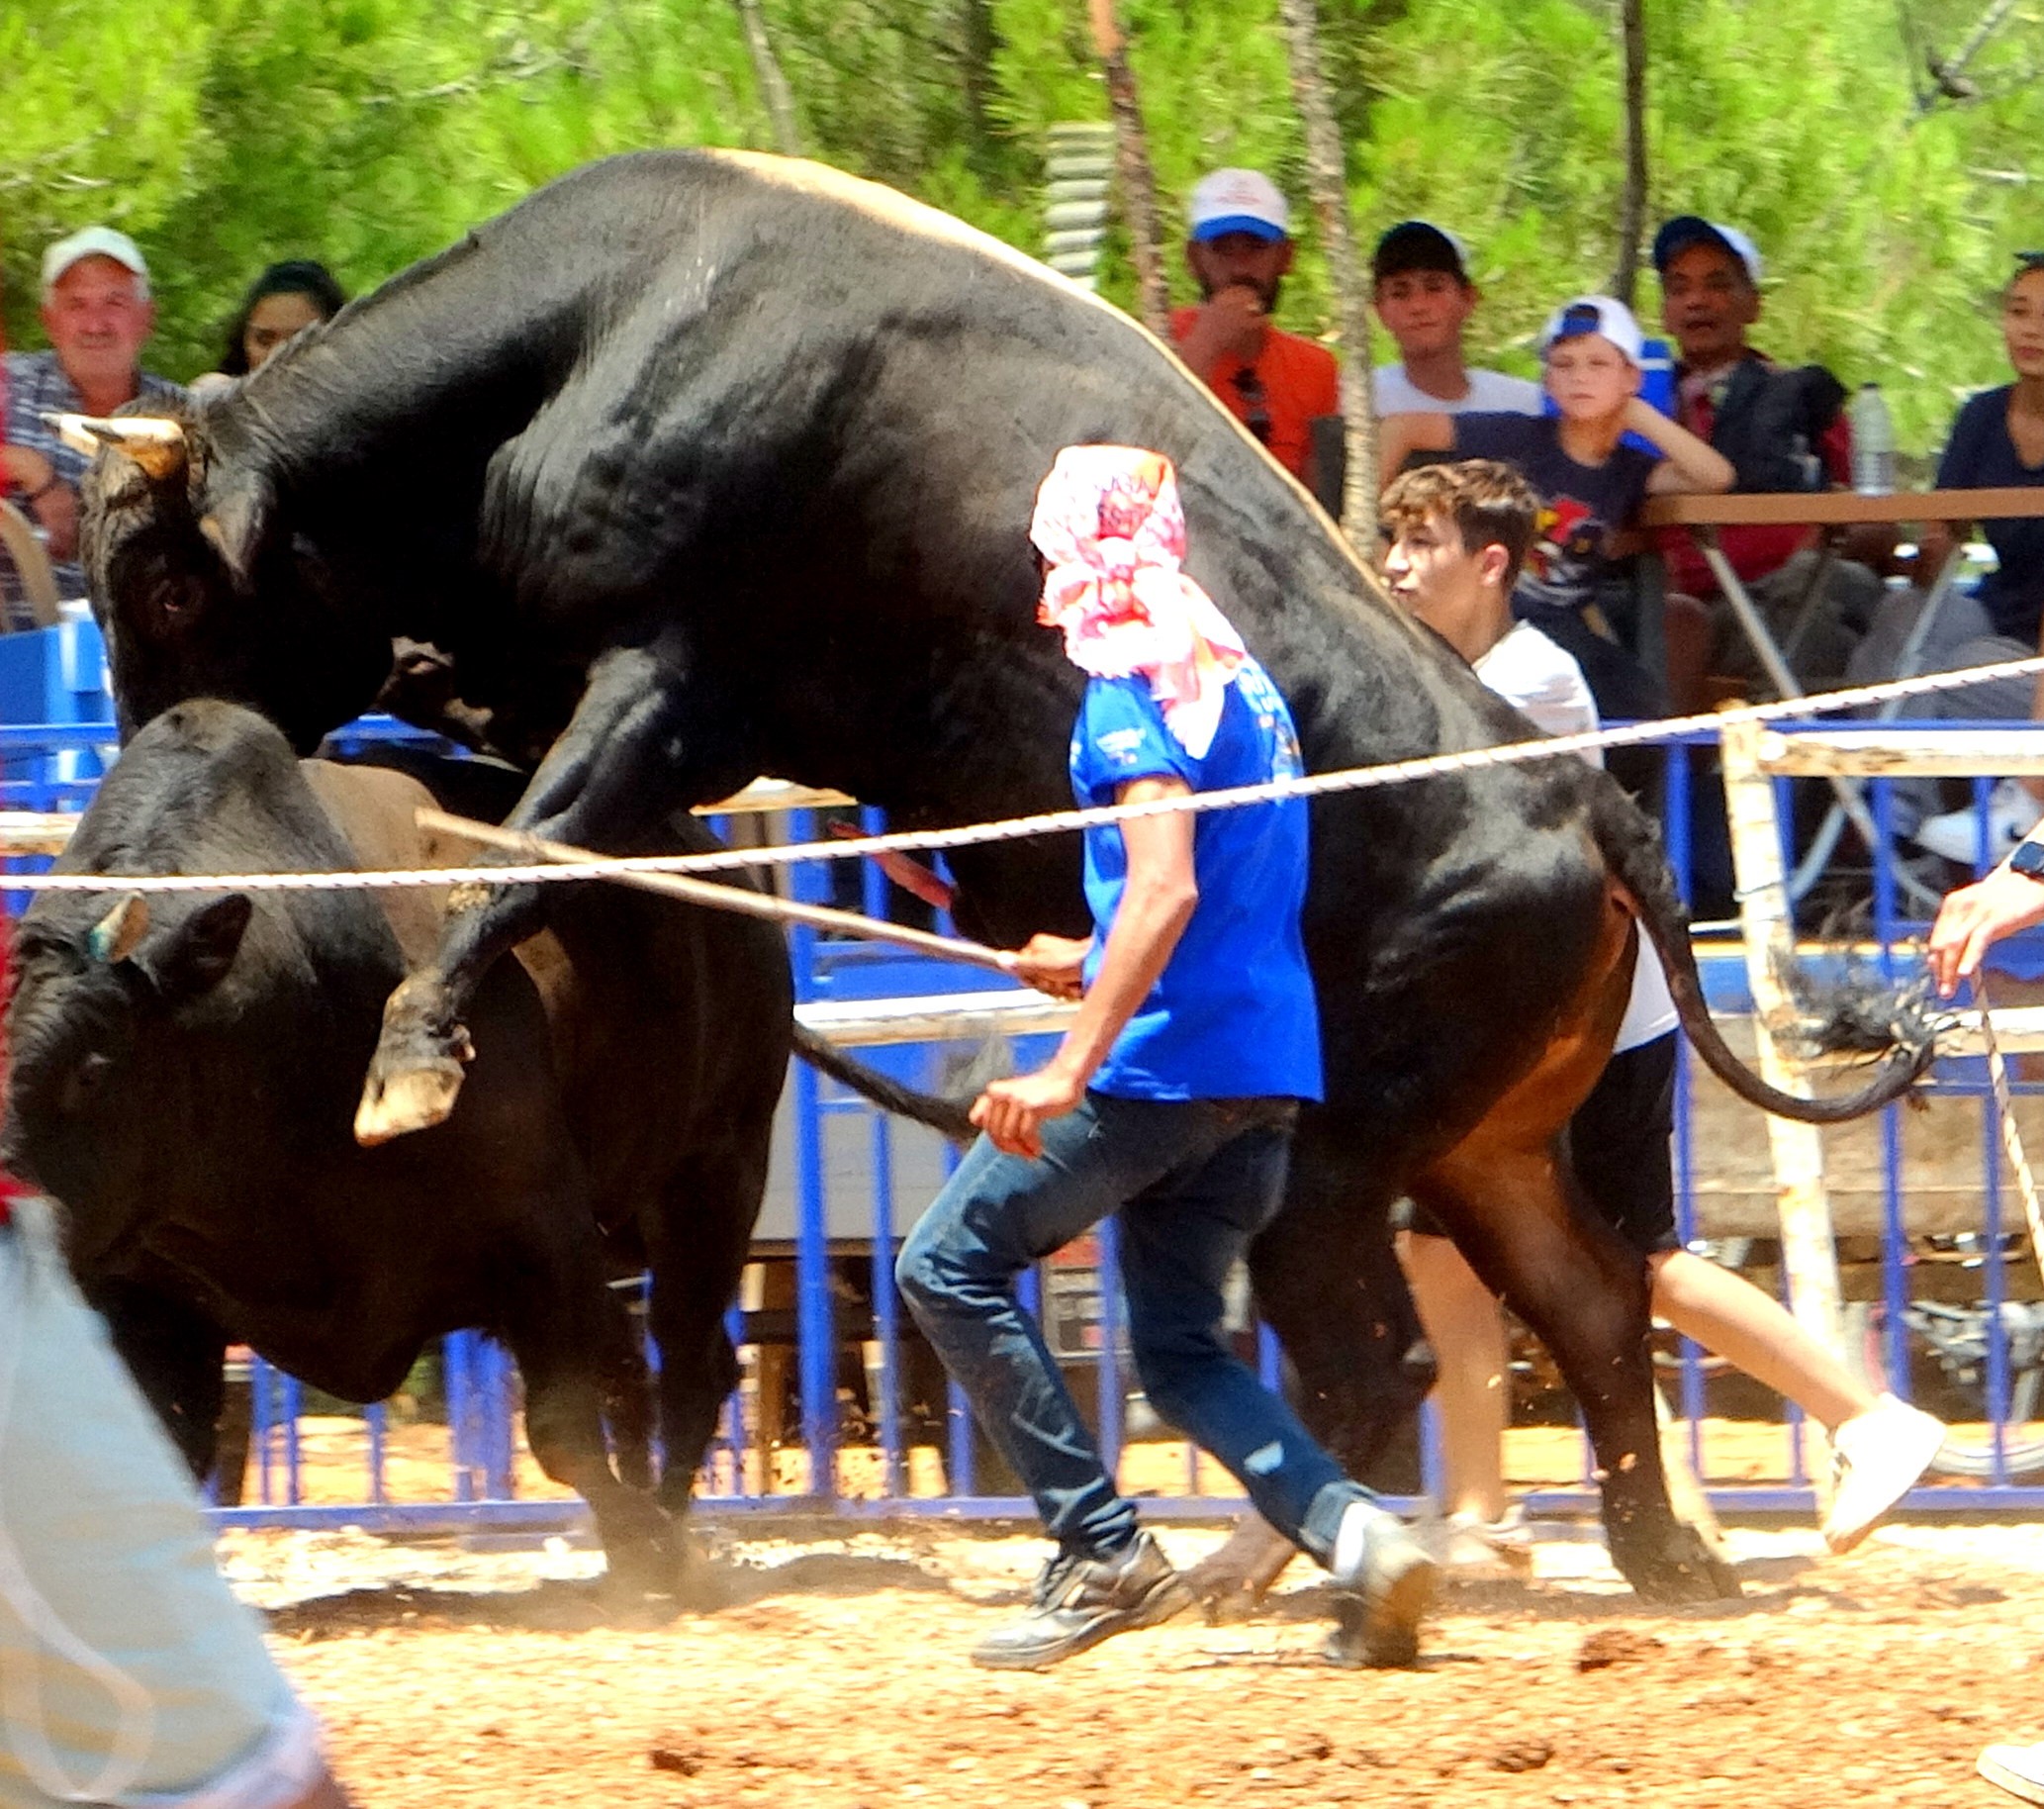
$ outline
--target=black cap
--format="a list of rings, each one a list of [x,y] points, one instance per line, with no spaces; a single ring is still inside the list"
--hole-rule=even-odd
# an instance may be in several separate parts
[[[1440,271],[1451,275],[1464,284],[1468,283],[1463,246],[1451,234],[1428,221],[1413,219],[1394,224],[1379,238],[1372,254],[1372,282],[1414,271]]]

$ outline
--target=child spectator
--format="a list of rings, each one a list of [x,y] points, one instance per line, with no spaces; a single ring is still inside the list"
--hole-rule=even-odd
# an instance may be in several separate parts
[[[1641,335],[1636,320],[1621,302],[1590,295],[1569,301],[1550,318],[1541,336],[1545,389],[1560,413],[1553,417],[1488,412],[1455,415],[1401,413],[1385,416],[1381,428],[1382,478],[1387,484],[1415,451],[1500,459],[1519,469],[1541,500],[1535,537],[1513,595],[1514,609],[1576,659],[1606,717],[1638,717],[1659,714],[1660,686],[1610,635],[1596,608],[1596,588],[1606,569],[1608,540],[1649,494],[1726,491],[1734,480],[1730,461],[1639,399]],[[1622,440],[1631,430],[1658,449],[1659,458]]]
[[[1636,947],[1629,1001],[1605,1072],[1568,1126],[1571,1168],[1590,1206],[1647,1265],[1653,1313],[1792,1400],[1831,1430],[1840,1476],[1821,1530],[1832,1551],[1848,1551],[1919,1476],[1943,1440],[1942,1424],[1891,1395],[1875,1396],[1776,1301],[1739,1276],[1682,1248],[1676,1229],[1670,1147],[1678,1021],[1658,959],[1642,936]],[[1583,677],[1565,652],[1525,620],[1514,623],[1511,596],[1516,567],[1534,537],[1536,499],[1524,481],[1502,464],[1474,460],[1405,473],[1385,493],[1382,514],[1391,538],[1384,571],[1392,594],[1471,663],[1477,677],[1550,734],[1594,731],[1600,719]],[[1504,1335],[1490,1293],[1438,1224],[1416,1210],[1405,1256],[1418,1307],[1439,1362],[1451,1563],[1515,1551],[1502,1476],[1501,1439],[1508,1420]]]
[[[1466,365],[1463,342],[1466,325],[1482,296],[1467,274],[1465,248],[1454,235],[1425,220],[1408,220],[1392,226],[1379,238],[1372,256],[1373,300],[1378,319],[1399,346],[1400,362],[1377,366],[1372,376],[1378,416],[1409,412],[1485,413],[1542,414],[1541,387],[1531,380]]]

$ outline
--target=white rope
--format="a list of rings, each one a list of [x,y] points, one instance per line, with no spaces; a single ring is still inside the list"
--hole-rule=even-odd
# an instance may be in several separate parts
[[[0,876],[0,890],[34,892],[344,891],[432,886],[584,882],[634,873],[698,873],[781,866],[889,852],[931,852],[1070,831],[1151,816],[1208,811],[1375,789],[1463,773],[1719,731],[1727,723],[1797,718],[2044,672],[2044,655],[1868,685],[1754,706],[1309,775],[1136,804],[1066,809],[938,830],[914,831],[708,854],[602,858],[572,865],[534,864],[291,874],[162,875],[41,874]]]
[[[2038,1189],[2022,1143],[2015,1116],[2005,1063],[1994,1031],[1992,1009],[1982,976],[1975,979],[1975,996],[1979,1004],[1983,1044],[1998,1119],[2002,1145],[2018,1185],[2036,1260],[2044,1271],[2044,1207],[2040,1207]]]

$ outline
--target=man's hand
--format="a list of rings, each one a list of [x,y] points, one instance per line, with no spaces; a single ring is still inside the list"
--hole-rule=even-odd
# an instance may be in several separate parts
[[[1253,362],[1261,350],[1267,320],[1259,294],[1251,286],[1240,284],[1221,290],[1199,308],[1179,349],[1187,365],[1204,378],[1221,355],[1231,354],[1246,362]]]
[[[1953,892],[1944,899],[1927,943],[1928,961],[1941,998],[1951,997],[1959,980],[1974,976],[1988,947],[2002,936],[2044,920],[2044,885],[2001,866],[1974,885]]]
[[[29,509],[45,530],[46,550],[53,563],[66,563],[76,556],[78,545],[78,495],[68,484],[58,481],[29,503]]]
[[[1024,984],[1040,992],[1061,999],[1075,1000],[1082,997],[1082,965],[1092,946],[1091,938],[1075,939],[1039,933],[1010,957],[1010,969]]]
[[[1054,1063],[1035,1073],[989,1083],[970,1111],[970,1121],[1005,1153],[1033,1160],[1042,1156],[1041,1121],[1062,1116],[1075,1108],[1084,1095],[1083,1083]]]

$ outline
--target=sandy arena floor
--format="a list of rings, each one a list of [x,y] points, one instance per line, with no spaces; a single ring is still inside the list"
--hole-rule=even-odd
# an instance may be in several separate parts
[[[538,1553],[483,1555],[341,1534],[229,1533],[222,1556],[242,1593],[268,1610],[287,1665],[328,1722],[336,1763],[365,1809],[759,1805],[826,1809],[1020,1805],[1033,1809],[1147,1809],[1187,1803],[1435,1805],[1722,1805],[1732,1809],[2011,1802],[1972,1774],[1983,1743],[2044,1740],[2044,1527],[1896,1527],[1844,1561],[1820,1561],[1813,1533],[1731,1533],[1748,1597],[1722,1609],[1655,1614],[1625,1590],[1596,1545],[1562,1538],[1541,1545],[1533,1583],[1461,1583],[1446,1590],[1417,1672],[1341,1672],[1318,1662],[1325,1604],[1302,1564],[1260,1623],[1213,1630],[1193,1621],[1124,1637],[1046,1675],[988,1675],[965,1662],[971,1640],[1020,1599],[1044,1549],[1033,1538],[977,1536],[948,1528],[767,1539],[748,1526],[717,1542],[730,1606],[654,1629],[606,1615],[592,1555],[558,1543]],[[1166,1528],[1172,1555],[1190,1563],[1217,1534]]]

